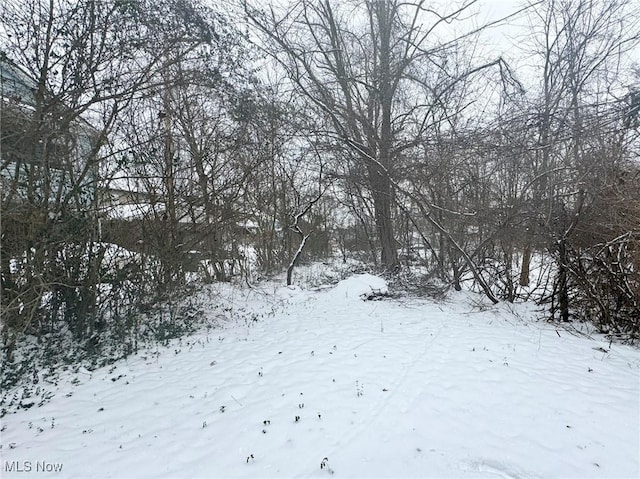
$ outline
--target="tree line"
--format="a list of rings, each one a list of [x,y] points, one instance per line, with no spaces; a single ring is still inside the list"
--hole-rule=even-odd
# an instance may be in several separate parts
[[[23,338],[40,338],[45,349],[53,337],[67,337],[83,351],[96,351],[111,337],[122,356],[134,350],[155,306],[181,295],[197,281],[247,280],[287,270],[288,283],[302,259],[354,258],[390,274],[412,273],[414,285],[435,284],[460,290],[466,282],[493,302],[532,300],[548,305],[549,319],[588,320],[605,332],[633,339],[640,333],[640,175],[639,157],[640,67],[631,61],[640,41],[640,7],[628,0],[548,0],[524,4],[511,16],[481,25],[475,0],[440,6],[421,0],[298,1],[271,5],[245,0],[217,5],[197,0],[30,0],[8,3],[0,12],[0,54],[4,71],[23,72],[29,87],[22,95],[2,84],[1,127],[2,330],[4,358],[9,362]],[[524,39],[504,57],[481,48],[493,29],[508,22],[521,22]],[[178,309],[151,331],[180,334]]]

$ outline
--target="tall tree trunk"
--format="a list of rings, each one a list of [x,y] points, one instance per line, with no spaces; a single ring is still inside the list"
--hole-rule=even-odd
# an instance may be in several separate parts
[[[168,79],[168,72],[164,72],[165,84],[163,95],[163,104],[164,112],[163,125],[164,147],[164,170],[163,179],[165,190],[165,216],[166,226],[168,231],[163,245],[165,250],[163,255],[164,269],[164,281],[165,285],[171,284],[175,276],[176,268],[175,258],[177,216],[176,211],[174,164],[174,145],[172,129],[172,97]]]
[[[561,320],[565,322],[569,322],[569,306],[568,283],[568,266],[567,249],[566,241],[563,239],[559,241],[558,248],[559,259],[558,262],[559,269],[558,274],[558,281],[557,292],[560,310]]]
[[[385,173],[373,172],[372,187],[372,193],[374,201],[374,210],[376,226],[381,253],[381,264],[388,269],[394,269],[398,264],[398,256],[396,247],[391,214],[391,186],[388,178]]]
[[[381,118],[380,131],[380,137],[378,141],[379,163],[383,168],[375,167],[373,190],[376,208],[376,220],[381,250],[381,262],[387,269],[395,269],[398,265],[398,258],[391,212],[391,197],[392,189],[390,180],[392,161],[391,152],[394,136],[392,129],[392,107],[395,90],[391,72],[391,56],[393,48],[391,42],[392,30],[395,19],[395,5],[387,1],[377,1],[374,8],[377,19],[379,39],[379,66],[380,72],[379,97]]]
[[[528,286],[530,282],[530,265],[532,252],[530,243],[528,241],[523,248],[522,258],[522,262],[519,281],[520,286]]]

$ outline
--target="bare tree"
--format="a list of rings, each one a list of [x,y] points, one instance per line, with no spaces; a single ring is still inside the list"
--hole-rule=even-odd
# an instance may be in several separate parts
[[[542,66],[540,96],[535,121],[538,130],[537,147],[531,151],[533,174],[538,180],[532,191],[534,203],[541,205],[537,222],[542,228],[542,234],[548,235],[558,268],[554,295],[561,318],[567,322],[569,318],[569,250],[584,210],[598,192],[589,187],[589,177],[606,169],[604,159],[612,166],[620,156],[616,153],[605,153],[596,139],[604,130],[617,137],[606,105],[612,102],[621,86],[617,81],[626,56],[639,42],[640,11],[633,3],[622,0],[582,1],[557,0],[543,3],[532,10],[532,21]]]
[[[363,1],[338,7],[329,1],[319,2],[298,1],[279,15],[274,8],[264,13],[245,4],[245,11],[250,19],[264,34],[272,48],[265,47],[280,62],[299,91],[327,122],[327,135],[336,138],[337,147],[349,151],[353,161],[362,165],[366,190],[372,201],[376,232],[382,263],[387,269],[398,265],[397,247],[394,228],[394,182],[398,177],[402,158],[426,139],[434,125],[434,112],[441,111],[442,99],[451,88],[474,73],[492,66],[504,68],[501,59],[464,68],[457,71],[451,70],[448,57],[458,40],[469,37],[469,33],[444,42],[436,39],[440,28],[460,18],[473,2],[467,2],[446,12],[434,11],[424,1],[408,2],[387,1]]]
[[[59,329],[60,324],[66,324],[79,341],[95,335],[99,325],[96,305],[105,246],[100,240],[100,224],[98,220],[99,170],[104,163],[112,160],[108,146],[113,146],[117,118],[133,103],[164,84],[160,71],[168,66],[165,54],[154,46],[161,30],[167,47],[182,45],[186,34],[197,32],[198,41],[191,44],[191,50],[208,41],[213,34],[202,20],[193,4],[169,0],[155,4],[152,12],[146,12],[144,3],[51,0],[43,2],[34,0],[4,5],[0,14],[3,28],[0,34],[3,66],[18,71],[22,88],[17,97],[9,100],[2,94],[2,225],[2,313],[5,337],[11,350],[22,333],[30,331],[36,334]],[[169,29],[166,18],[174,19]],[[16,267],[7,267],[11,259]]]

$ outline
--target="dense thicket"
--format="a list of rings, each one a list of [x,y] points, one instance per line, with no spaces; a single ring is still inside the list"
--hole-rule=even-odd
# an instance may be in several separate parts
[[[287,6],[240,2],[223,10],[195,0],[10,1],[0,12],[2,77],[1,132],[1,269],[3,362],[13,362],[16,347],[30,337],[58,358],[63,341],[70,356],[127,355],[146,336],[163,339],[183,332],[185,314],[173,300],[198,281],[251,280],[288,269],[289,283],[301,259],[353,258],[391,273],[412,273],[416,284],[476,288],[493,301],[534,300],[549,305],[549,318],[589,320],[603,331],[635,339],[640,332],[640,115],[639,70],[629,60],[638,49],[640,14],[634,2],[619,0],[548,0],[527,6],[509,21],[526,22],[525,41],[512,48],[513,58],[485,55],[480,47],[491,31],[467,22],[475,2],[434,9],[425,2],[370,1],[340,2],[299,0]],[[160,313],[157,304],[170,304],[170,313]],[[5,375],[3,386],[16,379]]]

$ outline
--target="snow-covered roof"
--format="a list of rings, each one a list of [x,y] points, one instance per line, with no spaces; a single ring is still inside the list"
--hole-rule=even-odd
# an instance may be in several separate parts
[[[111,219],[130,220],[147,218],[156,214],[162,214],[165,210],[165,206],[161,204],[137,203],[135,204],[121,204],[110,206],[106,211],[106,216]]]

